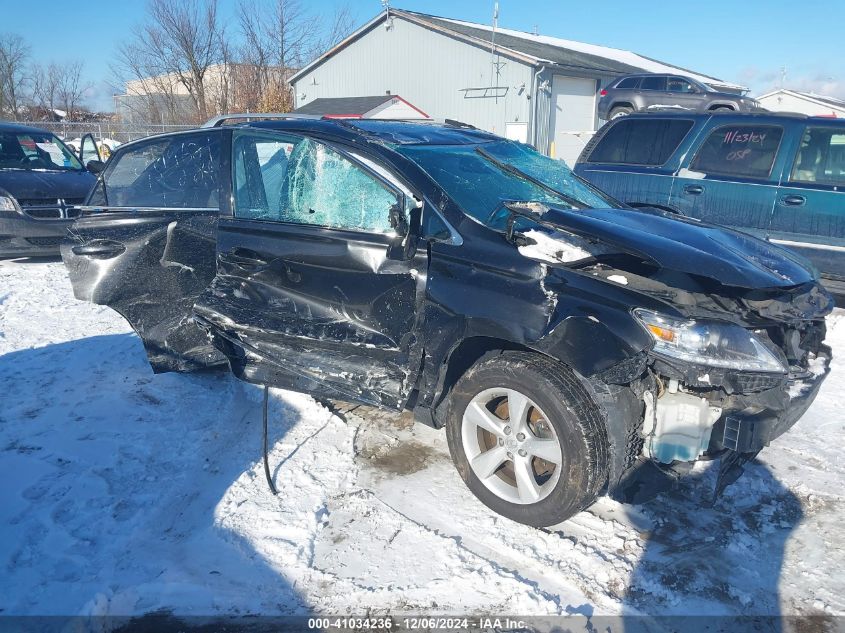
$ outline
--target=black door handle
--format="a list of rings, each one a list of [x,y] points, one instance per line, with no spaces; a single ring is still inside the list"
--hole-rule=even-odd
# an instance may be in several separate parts
[[[801,206],[805,204],[806,200],[805,196],[797,195],[786,195],[782,200],[783,204],[790,206]]]
[[[122,243],[110,240],[96,240],[85,244],[72,247],[72,251],[75,255],[82,256],[88,256],[97,259],[109,259],[117,256],[125,252],[126,248]]]
[[[692,195],[698,195],[703,194],[705,190],[703,186],[699,185],[686,185],[683,189],[685,193]]]
[[[270,262],[264,259],[257,253],[248,249],[237,248],[229,255],[228,260],[237,267],[250,272],[257,272],[264,270],[270,266]]]

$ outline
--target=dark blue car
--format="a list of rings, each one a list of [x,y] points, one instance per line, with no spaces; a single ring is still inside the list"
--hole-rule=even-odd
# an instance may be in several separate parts
[[[80,212],[79,208],[97,178],[89,171],[92,162],[101,166],[99,153],[91,135],[85,135],[81,142],[81,155],[77,155],[52,133],[35,128],[0,121],[0,257],[41,256],[54,256],[59,254],[59,246],[68,228]]]
[[[841,297],[845,292],[845,120],[785,114],[689,114],[631,115],[608,123],[596,135],[580,155],[574,171],[604,191],[629,204],[664,207],[690,217],[717,223],[756,235],[799,251],[818,268],[826,286]]]

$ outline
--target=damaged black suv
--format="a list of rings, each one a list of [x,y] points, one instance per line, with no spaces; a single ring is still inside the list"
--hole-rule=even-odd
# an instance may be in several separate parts
[[[138,331],[155,371],[187,371],[223,363],[245,381],[416,413],[416,420],[444,429],[459,473],[481,502],[511,519],[537,526],[554,525],[588,506],[602,493],[632,502],[646,497],[698,459],[722,457],[718,488],[733,481],[746,461],[796,422],[813,400],[830,367],[824,320],[833,304],[810,265],[796,255],[749,236],[657,210],[626,208],[571,174],[564,165],[520,144],[456,124],[288,119],[212,127],[146,139],[121,147],[113,156],[62,248],[77,298],[112,306]]]

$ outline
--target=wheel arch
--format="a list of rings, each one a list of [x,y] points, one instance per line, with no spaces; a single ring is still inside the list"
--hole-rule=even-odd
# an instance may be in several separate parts
[[[737,107],[733,104],[728,102],[717,102],[709,104],[708,111],[711,112],[716,111],[721,109],[725,110],[737,111]]]
[[[445,423],[445,403],[451,390],[457,382],[471,367],[485,359],[511,351],[519,351],[531,353],[567,368],[583,381],[584,376],[570,363],[541,349],[498,337],[481,335],[471,335],[457,341],[445,356],[438,370],[439,376],[430,406],[431,420],[427,422],[436,428],[441,428]]]
[[[498,337],[482,335],[470,335],[455,342],[443,358],[437,369],[438,377],[430,407],[430,420],[426,419],[421,420],[437,428],[442,428],[445,424],[445,411],[443,406],[451,389],[465,372],[484,358],[501,354],[507,351],[521,351],[535,353],[555,361],[560,362],[547,354],[517,342]]]

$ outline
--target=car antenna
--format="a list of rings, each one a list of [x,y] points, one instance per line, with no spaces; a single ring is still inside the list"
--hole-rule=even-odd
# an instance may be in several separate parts
[[[278,491],[275,486],[272,478],[269,466],[268,451],[268,409],[269,389],[265,384],[263,392],[263,405],[262,409],[263,427],[263,460],[266,479],[269,487],[273,495],[278,495]]]

